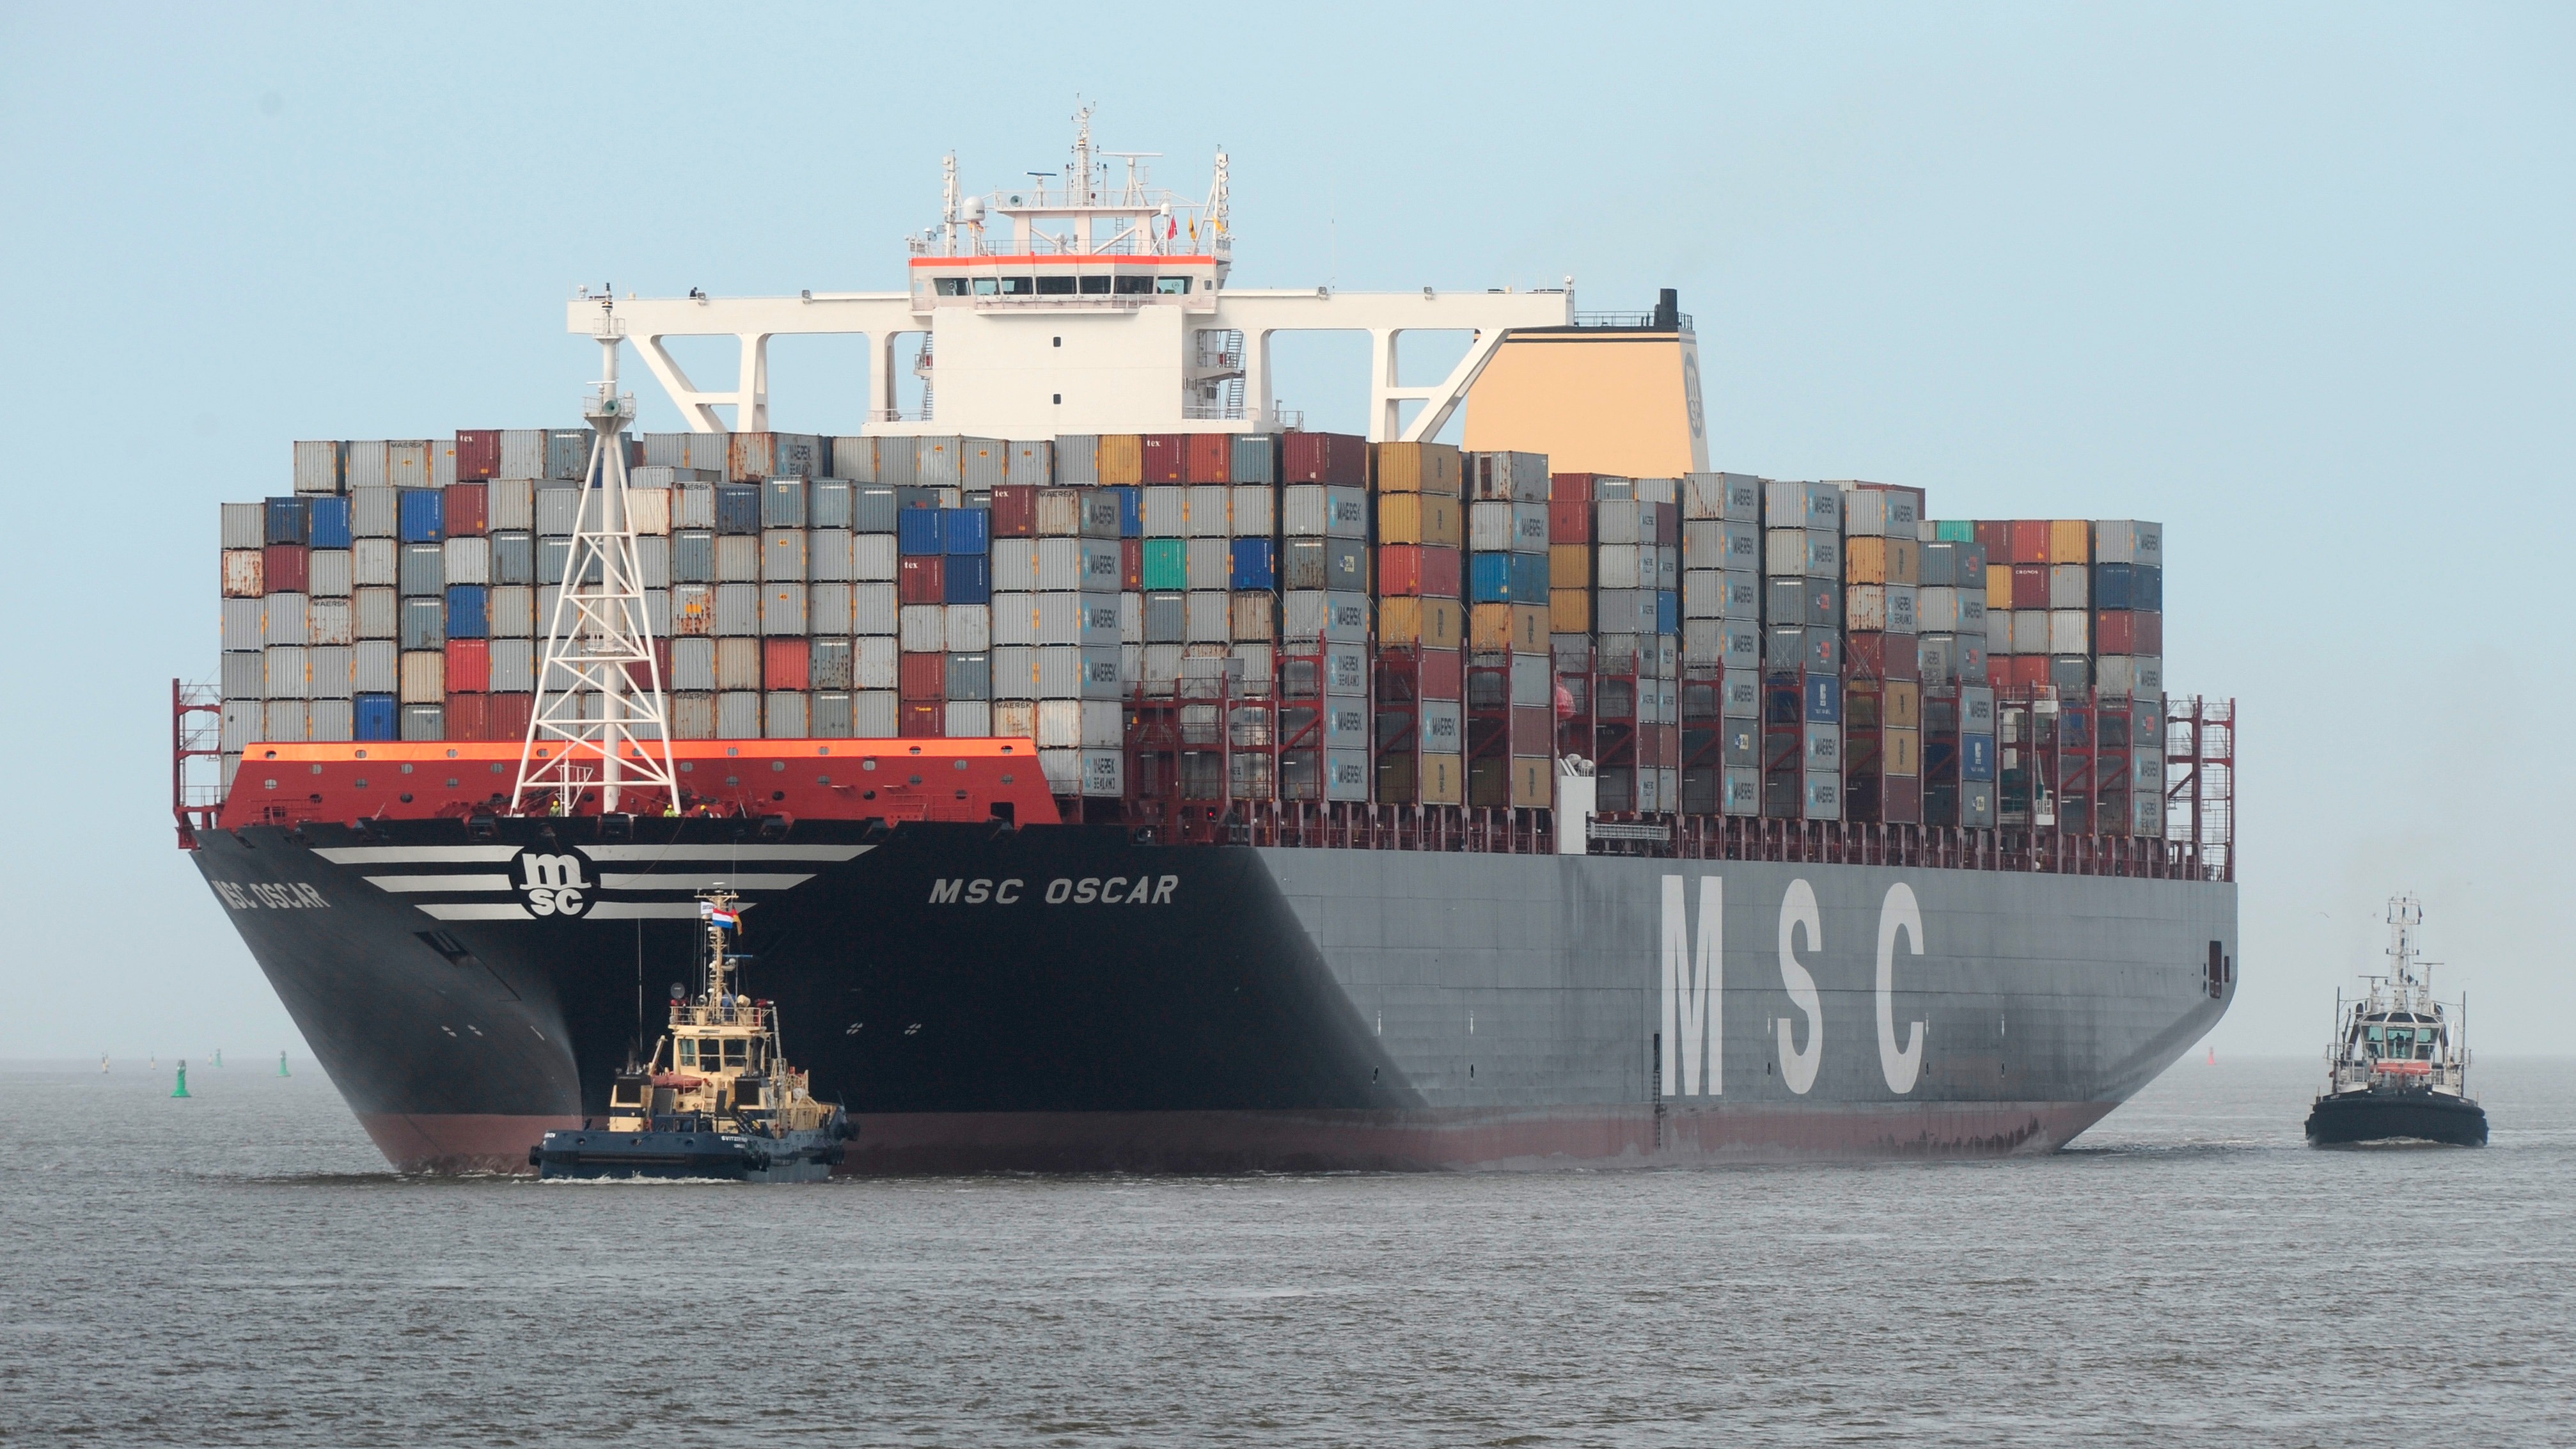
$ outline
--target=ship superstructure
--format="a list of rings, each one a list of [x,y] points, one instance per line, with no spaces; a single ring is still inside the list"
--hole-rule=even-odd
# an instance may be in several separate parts
[[[2312,1143],[2331,1144],[2404,1139],[2483,1145],[2488,1133],[2483,1111],[2466,1092],[2465,1075],[2470,1060],[2463,1022],[2465,1002],[2445,1005],[2434,997],[2429,963],[2423,961],[2415,941],[2424,917],[2419,899],[2409,893],[2389,900],[2389,972],[2365,977],[2369,990],[2347,1006],[2337,994],[2338,1034],[2328,1053],[2329,1084],[2314,1104],[2305,1130]]]

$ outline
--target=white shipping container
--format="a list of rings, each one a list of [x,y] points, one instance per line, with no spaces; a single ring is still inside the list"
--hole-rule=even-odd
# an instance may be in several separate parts
[[[1338,643],[1363,643],[1369,635],[1369,613],[1367,595],[1347,592],[1311,590],[1293,590],[1283,595],[1281,637],[1291,641],[1320,639]]]
[[[641,582],[646,588],[667,589],[672,585],[672,540],[666,536],[648,536],[636,538],[638,569]]]
[[[808,577],[813,581],[844,583],[854,581],[854,536],[847,528],[814,529],[808,536],[806,564]]]
[[[315,549],[308,554],[308,592],[315,597],[347,598],[354,586],[354,574],[352,557],[350,551]]]
[[[393,538],[360,537],[353,540],[350,556],[353,588],[383,587],[390,588],[398,583],[399,546]]]
[[[1186,489],[1184,537],[1225,539],[1230,533],[1230,500],[1233,489],[1223,484],[1196,484]]]
[[[761,539],[752,535],[718,535],[714,538],[716,577],[719,582],[751,583],[760,581],[761,555]]]
[[[312,701],[308,706],[308,739],[317,742],[350,742],[354,737],[353,703],[345,698]]]
[[[265,512],[263,503],[249,503],[225,503],[220,505],[219,524],[220,547],[227,550],[257,550],[265,545]]]
[[[987,651],[991,645],[991,618],[989,606],[974,604],[950,604],[945,606],[944,647],[951,652],[978,653]]]
[[[288,701],[271,701],[265,705],[263,737],[266,742],[275,743],[304,742],[308,736],[308,707],[304,701],[299,699]]]
[[[1597,588],[1630,590],[1648,586],[1640,582],[1640,547],[1633,544],[1604,544],[1595,546],[1594,583]]]
[[[495,638],[489,644],[489,686],[494,693],[531,693],[535,687],[535,644],[527,638]],[[675,652],[680,641],[673,640]],[[693,641],[704,645],[709,641]]]
[[[534,483],[531,479],[503,477],[486,482],[486,521],[488,529],[495,532],[506,531],[532,532],[534,528]]]
[[[1023,699],[997,699],[991,702],[991,725],[994,738],[1013,739],[1036,739],[1038,703]]]
[[[1037,541],[1036,556],[1035,588],[1042,591],[1065,591],[1083,588],[1086,541],[1074,538],[1045,538]]]
[[[835,637],[848,633],[854,616],[852,584],[842,583],[814,583],[808,585],[808,631],[816,636]]]
[[[761,737],[761,694],[751,691],[733,691],[716,695],[716,737],[726,739],[751,739]]]
[[[852,687],[858,691],[893,691],[899,687],[900,672],[898,640],[890,636],[866,636],[852,639]],[[886,728],[890,733],[894,725],[890,714]]]
[[[308,647],[308,693],[311,698],[325,700],[348,700],[353,692],[353,661],[351,648],[344,646]]]
[[[2082,609],[2053,610],[2043,615],[2047,626],[2047,653],[2077,655],[2089,653],[2089,611]]]
[[[856,635],[894,635],[898,632],[899,594],[897,586],[891,582],[863,582],[853,585],[853,615],[852,632]]]
[[[890,585],[897,580],[899,567],[898,537],[892,533],[878,534],[862,533],[853,536],[852,580],[863,583],[883,582]]]
[[[1268,643],[1278,638],[1279,620],[1276,595],[1263,591],[1246,591],[1233,594],[1231,602],[1231,637],[1234,641],[1249,643]]]
[[[256,599],[265,595],[264,553],[259,549],[226,550],[221,557],[221,592],[225,598]]]
[[[758,584],[735,582],[715,585],[714,633],[718,636],[751,637],[760,634],[762,597]],[[541,606],[541,620],[550,613]]]
[[[762,582],[804,582],[806,577],[806,533],[800,528],[772,528],[764,531],[760,539],[761,555],[760,568]]]
[[[353,492],[360,488],[384,488],[390,486],[390,471],[388,465],[388,443],[384,440],[353,440],[344,444],[343,456],[344,480],[347,488]]]
[[[1033,538],[993,538],[989,544],[991,586],[998,593],[1005,591],[1023,592],[1034,590],[1037,565],[1037,540]]]
[[[1369,512],[1366,489],[1298,483],[1284,488],[1281,495],[1281,534],[1291,537],[1328,537],[1364,540],[1368,536]]]
[[[673,504],[673,525],[675,530],[712,530],[715,526],[715,490],[711,484],[684,484],[675,490]]]
[[[1035,700],[1039,692],[1037,647],[1021,644],[1005,645],[997,644],[990,650],[991,689],[997,700]]]
[[[806,691],[769,691],[763,696],[763,736],[774,739],[799,739],[809,737],[811,726],[811,697]]]
[[[1684,663],[1695,666],[1720,665],[1722,656],[1722,620],[1706,618],[1684,618],[1681,640]]]
[[[352,535],[356,538],[395,538],[399,531],[398,494],[396,490],[380,486],[353,488],[351,495]]]
[[[1145,643],[1144,596],[1140,591],[1125,591],[1118,596],[1119,644],[1133,646]]]
[[[1219,537],[1194,537],[1186,543],[1184,551],[1184,569],[1185,587],[1191,590],[1224,590],[1230,583],[1230,539]]]
[[[397,645],[392,639],[363,639],[353,647],[353,690],[357,693],[395,693],[400,682]]]
[[[2161,566],[2161,527],[2158,523],[2130,520],[2097,521],[2093,526],[2093,557],[2095,562]]]
[[[1229,532],[1232,537],[1266,538],[1276,534],[1276,493],[1268,483],[1240,483],[1232,486],[1230,498]]]
[[[627,493],[627,512],[633,531],[639,535],[666,536],[672,531],[671,496],[667,488],[630,488]]]
[[[282,592],[268,595],[265,600],[263,644],[268,645],[303,645],[309,642],[309,602],[307,596],[300,593]]]
[[[1083,753],[1074,749],[1040,749],[1039,762],[1051,793],[1061,798],[1077,797],[1083,793]]]
[[[354,606],[351,600],[345,598],[317,599],[309,600],[307,607],[307,642],[313,645],[344,646],[355,642]],[[227,638],[226,647],[233,647]]]
[[[1037,649],[1037,687],[1034,696],[1039,699],[1077,699],[1085,696],[1086,661],[1085,652],[1077,646],[1046,646]]]
[[[991,597],[991,639],[994,647],[1015,646],[1031,646],[1039,643],[1038,595],[1025,591],[996,592]]]
[[[304,441],[293,442],[292,455],[293,492],[300,494],[336,494],[343,490],[341,444],[334,440]]]
[[[1179,485],[1153,485],[1142,488],[1141,519],[1144,537],[1173,538],[1187,536],[1187,490]]]
[[[1078,645],[1083,644],[1085,595],[1071,592],[1050,592],[1033,595],[1033,638],[1017,641],[1038,645]]]
[[[1652,543],[1653,531],[1649,515],[1634,497],[1620,498],[1599,498],[1593,503],[1595,545]]]
[[[491,555],[489,538],[477,535],[449,537],[442,545],[444,582],[449,585],[488,585],[491,581],[490,569]]]
[[[1954,587],[1920,587],[1916,592],[1915,614],[1918,630],[1928,634],[1956,632],[1962,627],[1959,604],[1959,590]]]
[[[2090,568],[2082,564],[2051,565],[2049,572],[2049,607],[2053,610],[2083,610],[2090,608],[2089,587]]]
[[[714,647],[715,688],[721,691],[744,691],[760,689],[763,683],[763,649],[760,640],[743,638],[727,638],[710,641]]]
[[[1193,644],[1228,643],[1232,637],[1231,614],[1231,595],[1221,590],[1193,591],[1185,595],[1184,642]]]
[[[1993,610],[1988,613],[1985,623],[1986,650],[1990,656],[2008,656],[2021,652],[2016,641],[2015,612],[2007,610]],[[2040,642],[2045,643],[2043,627]]]
[[[891,738],[897,735],[898,695],[893,689],[855,693],[852,702],[852,729],[854,737],[868,739]]]
[[[945,703],[944,734],[946,738],[986,738],[991,736],[991,704],[987,701],[952,701]]]
[[[1040,489],[1035,498],[1035,534],[1044,537],[1072,537],[1081,533],[1081,517],[1084,495],[1078,489],[1049,487]],[[997,551],[1001,541],[997,540],[994,545]]]
[[[645,589],[643,599],[647,628],[653,638],[664,639],[672,637],[671,624],[671,594],[668,587]],[[490,631],[494,637],[499,637],[500,631],[495,627]]]
[[[901,606],[899,631],[900,647],[904,653],[938,653],[946,650],[946,606],[933,604],[907,604]]]

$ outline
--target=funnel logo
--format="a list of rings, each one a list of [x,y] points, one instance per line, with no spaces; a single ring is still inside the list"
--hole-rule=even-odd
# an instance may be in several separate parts
[[[523,894],[530,914],[537,916],[579,917],[586,911],[594,884],[584,876],[584,858],[572,852],[547,853],[531,850],[522,852],[516,859],[517,887]]]

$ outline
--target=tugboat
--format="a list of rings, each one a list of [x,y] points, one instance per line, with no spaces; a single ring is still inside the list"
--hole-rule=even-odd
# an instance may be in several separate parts
[[[2411,893],[2390,900],[2392,975],[2365,977],[2370,991],[2346,1011],[2338,993],[2339,1037],[2329,1051],[2330,1079],[2327,1091],[2315,1100],[2305,1131],[2312,1146],[2414,1140],[2466,1146],[2484,1146],[2489,1132],[2483,1108],[2465,1093],[2465,1028],[2455,1031],[2446,1006],[2433,999],[2427,964],[2419,961],[2414,938],[2422,919],[2421,905]]]
[[[856,1132],[841,1106],[813,1099],[807,1074],[791,1068],[780,1049],[776,1006],[729,989],[728,976],[750,957],[727,955],[728,933],[739,928],[738,896],[718,889],[698,897],[706,933],[701,993],[692,998],[673,985],[668,1028],[643,1066],[631,1064],[613,1080],[606,1128],[549,1131],[528,1156],[542,1178],[714,1179],[753,1182],[812,1182],[826,1179]]]

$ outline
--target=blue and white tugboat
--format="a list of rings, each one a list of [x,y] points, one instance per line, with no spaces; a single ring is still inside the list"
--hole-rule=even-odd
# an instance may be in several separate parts
[[[2346,1011],[2338,1000],[2339,1036],[2331,1049],[2329,1089],[2315,1100],[2305,1136],[2315,1146],[2410,1140],[2470,1146],[2486,1144],[2489,1130],[2483,1109],[2465,1091],[2466,1048],[2464,1026],[2455,1025],[2451,1011],[2433,998],[2427,963],[2419,961],[2413,936],[2423,920],[2420,904],[2412,894],[2390,900],[2392,974],[2365,977],[2371,988]]]
[[[667,1031],[644,1066],[631,1066],[613,1079],[606,1127],[548,1131],[528,1156],[543,1178],[644,1178],[790,1182],[822,1181],[844,1157],[844,1144],[856,1134],[842,1107],[813,1099],[807,1074],[791,1067],[780,1050],[776,1006],[734,991],[728,979],[743,959],[727,955],[728,934],[739,927],[738,897],[719,889],[699,896],[706,931],[702,991],[692,998],[675,984]]]

